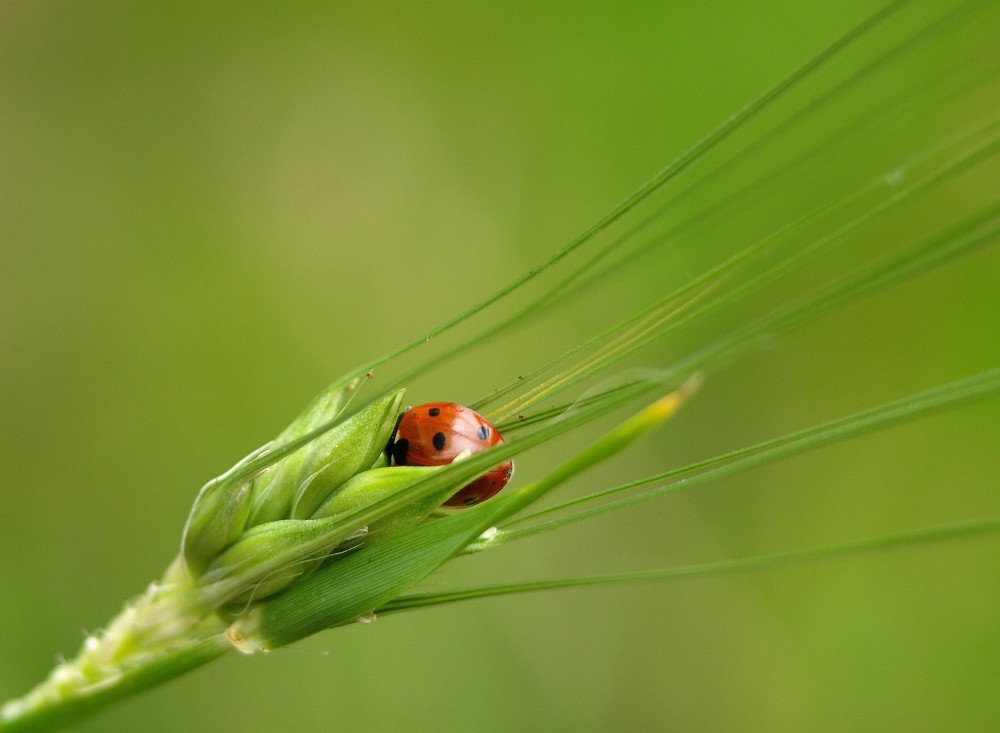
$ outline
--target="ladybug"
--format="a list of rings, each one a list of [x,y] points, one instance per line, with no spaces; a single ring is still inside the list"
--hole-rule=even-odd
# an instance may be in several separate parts
[[[399,419],[394,435],[387,447],[394,465],[436,466],[450,464],[460,454],[467,451],[474,453],[502,443],[502,436],[485,418],[470,408],[450,402],[432,402],[407,409]],[[507,460],[470,483],[444,502],[445,507],[465,507],[475,505],[492,497],[504,487],[512,475],[513,465],[512,460]]]

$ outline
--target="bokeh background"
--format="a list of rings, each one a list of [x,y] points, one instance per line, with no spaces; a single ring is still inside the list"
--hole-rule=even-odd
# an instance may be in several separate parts
[[[284,4],[2,3],[0,22],[0,699],[24,692],[164,569],[175,553],[186,514],[199,485],[275,434],[333,377],[428,330],[537,264],[749,100],[879,6],[874,2],[806,3],[768,0],[751,4],[448,3]],[[79,731],[356,730],[366,731],[849,730],[995,730],[1000,723],[999,542],[989,537],[743,575],[659,586],[600,588],[496,599],[402,615],[324,634],[263,658],[229,657],[83,723]],[[428,587],[661,567],[816,546],[987,516],[1000,512],[997,404],[986,402],[870,436],[447,567]],[[577,493],[685,463],[892,399],[999,364],[1000,259],[989,249],[763,346],[714,375],[681,417],[627,456],[567,488]],[[601,321],[607,296],[595,295],[572,311],[418,380],[408,401],[473,399],[538,363],[538,352],[587,338]],[[681,279],[723,252],[690,238],[657,266],[629,270],[621,300],[658,288],[665,268]],[[917,232],[977,195],[996,198],[996,165],[905,212]],[[874,136],[869,146],[822,165],[803,191],[879,157],[889,143]],[[580,440],[533,452],[518,462],[520,480],[538,475]],[[678,354],[676,341],[635,360],[661,367]],[[948,108],[948,116],[983,117],[988,107]],[[768,199],[787,220],[800,200]],[[925,113],[912,136],[948,122]],[[996,71],[985,56],[970,80]],[[946,48],[922,62],[929,77]]]

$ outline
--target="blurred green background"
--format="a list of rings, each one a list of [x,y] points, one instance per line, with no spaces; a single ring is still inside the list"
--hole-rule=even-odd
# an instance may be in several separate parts
[[[770,0],[756,3],[618,5],[590,3],[286,5],[4,2],[0,8],[0,496],[0,699],[23,693],[160,572],[172,557],[197,487],[277,432],[335,376],[426,331],[532,267],[749,100],[880,5],[874,2],[806,3]],[[81,724],[79,731],[356,730],[460,731],[755,730],[996,730],[1000,720],[1000,577],[997,538],[982,538],[748,575],[653,587],[600,588],[491,600],[409,614],[324,634],[263,658],[230,657]],[[871,436],[445,568],[428,587],[661,567],[821,545],[998,514],[1000,410],[985,402]],[[999,364],[1000,260],[988,250],[770,344],[711,378],[696,401],[649,443],[569,489],[577,493],[749,444]],[[544,339],[578,341],[594,332],[585,305],[577,318],[565,318],[489,351],[483,370],[445,369],[414,386],[411,401],[475,398],[531,366]],[[995,199],[997,179],[983,175],[910,212],[917,231],[976,191]],[[573,446],[557,445],[519,461],[519,480],[535,476]],[[677,277],[714,256],[690,240],[669,263]],[[657,288],[663,270],[648,268],[622,290]],[[667,345],[652,365],[676,356]]]

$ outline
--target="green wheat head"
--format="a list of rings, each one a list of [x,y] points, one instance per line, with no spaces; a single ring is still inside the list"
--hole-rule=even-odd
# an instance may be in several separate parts
[[[960,62],[942,72],[940,88],[905,89],[907,67],[946,43],[981,49],[986,40],[976,30],[997,17],[984,3],[919,8],[897,1],[865,20],[742,108],[564,247],[530,271],[425,335],[340,377],[279,434],[198,491],[180,537],[179,552],[161,577],[34,690],[2,707],[0,731],[52,730],[234,650],[249,654],[279,649],[318,632],[395,613],[474,598],[592,584],[659,581],[713,575],[999,531],[1000,520],[992,518],[786,553],[684,567],[431,592],[413,588],[455,557],[481,552],[693,488],[781,459],[1000,394],[1000,370],[990,369],[747,447],[556,503],[537,504],[575,476],[618,454],[695,399],[698,386],[745,355],[812,322],[996,244],[1000,235],[1000,200],[996,183],[1000,122],[995,107],[969,120],[934,121],[930,132],[905,141],[892,132],[916,114],[934,118],[933,111],[965,95],[979,102],[995,91],[995,70],[978,76]],[[629,269],[703,233],[715,239],[681,283],[666,286],[616,321],[596,325],[590,338],[567,349],[528,355],[525,372],[470,405],[492,418],[506,442],[445,466],[430,468],[388,465],[383,453],[400,416],[409,382],[559,308],[607,297],[606,283],[627,283]],[[503,460],[565,435],[572,447],[561,462],[536,475],[521,476],[496,497],[470,509],[442,510],[444,500]],[[867,237],[886,237],[893,221],[937,195],[989,179],[994,187],[950,211],[935,228],[873,253]],[[833,167],[858,135],[884,135],[886,156],[814,195],[796,185],[815,166]],[[773,196],[802,195],[799,217],[773,220],[761,213]],[[669,361],[650,355],[673,336],[685,339]],[[602,427],[596,440],[579,437],[593,424]],[[498,305],[511,308],[491,321],[488,317]]]

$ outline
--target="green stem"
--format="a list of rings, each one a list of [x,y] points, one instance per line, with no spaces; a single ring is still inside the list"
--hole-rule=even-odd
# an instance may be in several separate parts
[[[161,654],[110,679],[74,690],[73,694],[59,694],[59,682],[55,673],[45,682],[29,694],[5,704],[0,715],[0,733],[41,733],[63,729],[112,704],[181,675],[213,660],[232,648],[222,635],[218,634]]]
[[[682,489],[688,489],[728,477],[749,469],[876,430],[887,428],[937,411],[949,409],[997,396],[1000,392],[1000,369],[992,369],[873,408],[714,458],[582,497],[530,514],[524,514],[501,526],[501,531],[487,543],[470,546],[471,551],[492,548],[504,543],[546,532],[610,512],[634,506]],[[533,521],[543,516],[657,481],[665,482],[638,494],[617,499],[555,519],[534,523],[522,528],[508,529],[512,525]]]
[[[946,526],[916,530],[830,546],[775,554],[647,571],[539,581],[471,588],[442,593],[419,593],[404,595],[386,604],[377,611],[379,615],[395,612],[482,598],[573,587],[641,582],[663,582],[712,577],[773,567],[786,566],[804,562],[831,559],[887,550],[920,544],[966,538],[1000,531],[1000,517]]]
[[[892,0],[860,23],[846,32],[746,105],[657,173],[610,211],[564,246],[534,268],[459,315],[447,321],[416,339],[383,356],[367,362],[347,376],[357,378],[415,350],[477,315],[544,273],[581,248],[587,245],[688,169],[822,67],[887,21],[895,14],[910,4],[912,0]],[[391,389],[405,384],[432,366],[439,365],[443,359],[462,353],[496,331],[501,330],[512,322],[506,320],[498,329],[485,329],[451,349],[437,353],[422,364],[400,376],[385,389]]]
[[[76,657],[58,665],[47,678],[24,696],[7,702],[0,709],[0,733],[59,730],[118,701],[183,674],[216,658],[231,648],[221,633],[227,624],[203,603],[198,588],[183,570],[179,558],[169,568],[160,582],[152,583],[143,594],[130,602],[103,630],[88,637]]]

